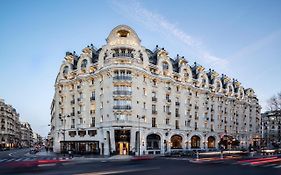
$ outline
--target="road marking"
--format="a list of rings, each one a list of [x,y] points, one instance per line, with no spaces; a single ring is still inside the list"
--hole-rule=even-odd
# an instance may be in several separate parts
[[[19,158],[14,161],[19,161],[23,160],[23,158]]]
[[[276,164],[270,164],[262,166],[263,167],[270,167],[278,165]]]
[[[281,165],[277,165],[279,166],[275,166],[274,168],[281,168]]]
[[[8,160],[5,162],[10,162],[16,160],[13,158]]]
[[[0,162],[4,162],[5,161],[9,159],[1,159]]]
[[[55,163],[50,163],[48,164],[39,164],[38,167],[42,167],[55,166],[57,164]]]
[[[8,155],[12,157],[13,155],[13,153],[9,153]]]
[[[105,175],[114,174],[129,173],[137,172],[142,171],[146,171],[160,169],[160,167],[153,167],[155,168],[151,167],[153,168],[140,168],[136,169],[124,170],[116,170],[106,171],[96,172],[88,173],[76,174],[79,175]]]
[[[24,158],[23,161],[27,161],[31,159],[29,158]]]

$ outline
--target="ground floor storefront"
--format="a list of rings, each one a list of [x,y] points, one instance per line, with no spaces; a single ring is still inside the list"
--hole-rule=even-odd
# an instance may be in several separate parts
[[[127,127],[110,127],[97,130],[96,136],[92,139],[84,135],[85,140],[80,139],[74,140],[76,139],[66,138],[65,141],[60,141],[59,148],[60,152],[71,150],[75,153],[82,154],[118,155],[135,155],[158,154],[165,154],[178,151],[190,151],[204,150],[209,151],[221,149],[222,140],[227,143],[230,141],[225,141],[226,138],[231,138],[230,142],[234,144],[234,138],[237,145],[236,147],[231,147],[227,146],[227,149],[239,149],[242,144],[243,147],[251,145],[251,140],[243,140],[239,147],[239,136],[230,136],[226,137],[223,133],[209,132],[168,130],[162,129],[154,129]],[[242,138],[252,138],[247,136]]]
[[[60,149],[62,153],[66,153],[71,150],[74,154],[95,154],[99,155],[100,154],[99,141],[61,141],[60,144],[61,148]]]

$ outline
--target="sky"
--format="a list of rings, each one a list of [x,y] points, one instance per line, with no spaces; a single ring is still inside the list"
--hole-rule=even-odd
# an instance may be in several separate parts
[[[87,0],[50,0],[46,1],[28,0],[0,0],[0,96],[5,102],[14,106],[20,114],[20,121],[29,121],[34,131],[45,137],[49,130],[51,102],[54,94],[54,87],[55,79],[67,51],[76,51],[79,55],[82,49],[92,43],[98,48],[106,44],[105,40],[113,28],[121,24],[126,24],[134,29],[142,41],[141,43],[144,47],[153,50],[157,44],[169,52],[170,57],[175,58],[177,54],[184,56],[192,66],[195,61],[207,69],[212,68],[220,74],[224,74],[241,82],[244,88],[253,88],[265,112],[268,99],[281,90],[281,1],[277,0],[181,0],[118,0],[93,1]]]

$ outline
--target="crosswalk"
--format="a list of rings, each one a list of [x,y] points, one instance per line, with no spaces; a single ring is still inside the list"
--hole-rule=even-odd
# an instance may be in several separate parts
[[[6,163],[19,162],[35,161],[38,160],[61,160],[65,159],[61,157],[45,156],[43,157],[28,157],[12,158],[5,158],[1,159],[0,157],[0,164]],[[67,157],[66,159],[68,159]]]
[[[207,158],[195,159],[191,159],[190,162],[195,163],[210,163],[214,164],[218,163],[225,164],[230,164],[244,166],[258,167],[267,168],[277,168],[277,169],[281,168],[281,157],[273,156],[271,157],[253,158],[248,159],[238,158],[227,158],[227,157],[222,159],[213,157],[214,158]]]
[[[279,168],[277,169],[281,168],[281,158],[279,157],[268,157],[264,158],[257,158],[241,160],[234,162],[231,164],[236,164],[244,166],[263,167],[261,168]]]

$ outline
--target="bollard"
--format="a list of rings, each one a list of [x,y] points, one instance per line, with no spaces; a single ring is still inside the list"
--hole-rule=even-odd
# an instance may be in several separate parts
[[[197,150],[196,155],[196,160],[199,160],[199,154]]]
[[[221,150],[220,159],[223,159],[223,152]]]

